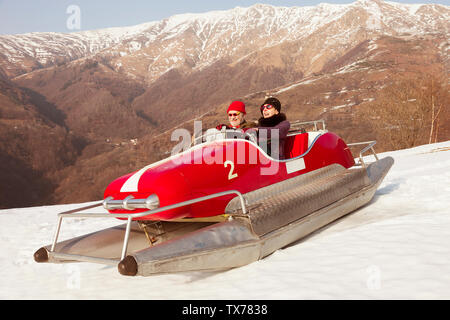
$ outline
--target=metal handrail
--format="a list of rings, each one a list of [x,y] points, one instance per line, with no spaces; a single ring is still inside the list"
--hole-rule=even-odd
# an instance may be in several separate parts
[[[373,147],[378,142],[374,141],[367,141],[369,142],[364,142],[354,143],[348,144],[349,147],[353,146],[364,145],[368,145],[360,151],[359,156],[359,160],[361,165],[362,165],[365,169],[366,165],[363,159],[363,154],[369,150],[371,150],[376,160],[378,161],[379,159]]]
[[[231,194],[236,194],[240,199],[243,214],[247,213],[244,196],[238,190],[231,190],[189,200],[179,203],[139,213],[129,214],[92,213],[78,213],[78,212],[102,206],[103,202],[94,204],[89,206],[64,212],[58,214],[58,222],[50,252],[55,252],[56,245],[59,235],[63,218],[102,218],[106,217],[119,218],[127,218],[127,223],[121,257],[122,261],[126,256],[131,227],[131,223],[133,219],[155,214],[164,211],[181,207]]]
[[[211,142],[211,141],[207,141],[208,137],[217,137],[217,139],[211,140],[214,141],[219,141],[233,139],[239,139],[241,135],[243,140],[247,137],[253,142],[257,143],[256,137],[247,132],[242,131],[242,129],[236,129],[216,130],[216,131],[206,132],[194,138],[191,142],[190,148],[194,145],[198,145],[205,142]],[[213,129],[215,128],[210,128]]]
[[[318,131],[318,127],[317,124],[320,123],[322,124],[322,130],[326,130],[326,126],[324,118],[319,120],[310,121],[302,122],[292,122],[291,125],[291,129],[294,128],[294,129],[301,126],[306,125],[314,125],[314,131]]]

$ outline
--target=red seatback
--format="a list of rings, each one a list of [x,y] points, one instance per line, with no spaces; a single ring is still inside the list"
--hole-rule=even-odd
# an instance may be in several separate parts
[[[303,133],[301,134],[294,135],[286,137],[285,146],[285,159],[289,159],[297,157],[301,155],[307,151],[308,147],[308,133]]]

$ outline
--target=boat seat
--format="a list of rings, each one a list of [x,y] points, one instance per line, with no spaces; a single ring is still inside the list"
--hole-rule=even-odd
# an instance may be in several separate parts
[[[287,137],[285,141],[285,159],[289,159],[297,157],[301,155],[307,151],[308,149],[308,137],[309,133],[303,133],[299,134],[293,135]]]
[[[317,131],[297,134],[288,135],[285,141],[285,159],[291,159],[299,156],[305,153],[308,149],[318,137],[327,132],[326,130]]]

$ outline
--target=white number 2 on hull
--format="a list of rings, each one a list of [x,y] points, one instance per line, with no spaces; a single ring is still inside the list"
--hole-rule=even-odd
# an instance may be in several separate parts
[[[228,180],[231,180],[238,177],[238,174],[236,173],[234,173],[234,169],[235,165],[234,162],[230,161],[226,161],[224,164],[224,167],[227,168],[229,164],[231,166],[230,171],[228,175]]]

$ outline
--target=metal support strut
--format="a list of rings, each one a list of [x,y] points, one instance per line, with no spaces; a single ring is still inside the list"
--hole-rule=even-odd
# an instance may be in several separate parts
[[[51,248],[49,252],[58,255],[55,251],[57,242],[60,232],[63,218],[127,218],[127,222],[126,226],[123,246],[121,256],[121,261],[125,258],[127,254],[128,245],[131,227],[131,223],[133,219],[156,214],[165,211],[212,199],[232,194],[236,194],[240,198],[240,202],[243,214],[247,214],[247,211],[244,197],[238,190],[231,190],[198,198],[167,206],[139,213],[129,214],[92,213],[81,213],[79,212],[98,207],[104,205],[104,201],[85,207],[64,212],[58,214],[58,221]],[[96,258],[64,254],[62,254],[66,259],[71,257],[77,260],[81,259],[86,261],[95,259]]]
[[[379,159],[373,147],[378,142],[374,141],[370,141],[368,142],[363,142],[348,144],[349,147],[353,146],[366,145],[368,145],[360,151],[359,156],[360,165],[365,168],[367,167],[363,159],[363,154],[367,152],[369,150],[371,150],[377,162]]]

